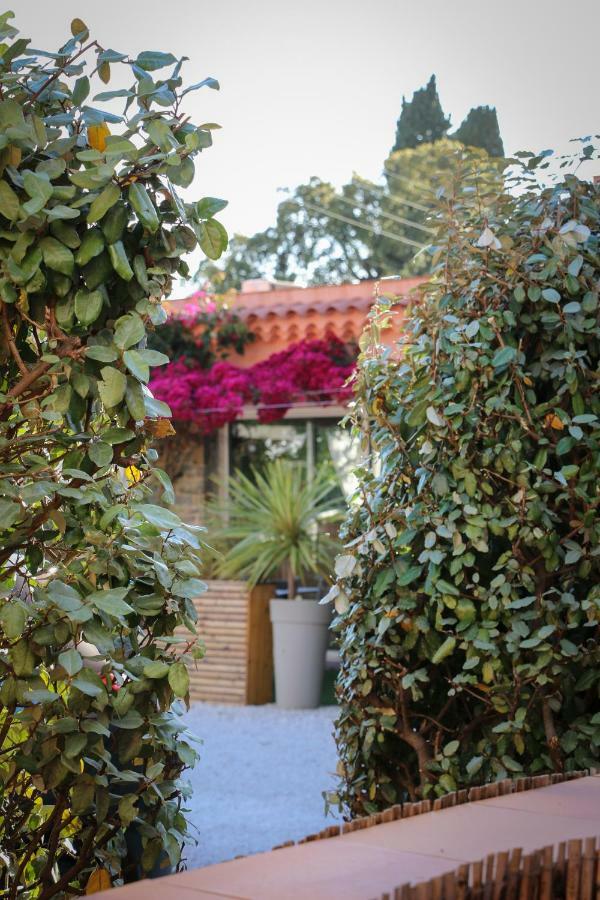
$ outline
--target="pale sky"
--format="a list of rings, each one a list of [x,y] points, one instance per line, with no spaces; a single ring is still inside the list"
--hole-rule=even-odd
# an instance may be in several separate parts
[[[391,146],[403,94],[409,97],[435,72],[443,108],[456,128],[472,105],[496,105],[506,151],[568,147],[569,138],[600,132],[598,60],[600,0],[367,0],[127,0],[15,0],[16,26],[39,47],[53,50],[68,37],[70,19],[81,17],[101,44],[133,55],[145,48],[191,57],[182,74],[189,84],[210,75],[221,82],[221,92],[204,89],[188,96],[187,109],[195,122],[219,122],[224,130],[215,133],[215,144],[198,159],[196,179],[188,194],[224,197],[231,205],[219,216],[229,230],[250,234],[272,223],[280,187],[293,186],[315,175],[341,185],[354,172],[377,180]]]

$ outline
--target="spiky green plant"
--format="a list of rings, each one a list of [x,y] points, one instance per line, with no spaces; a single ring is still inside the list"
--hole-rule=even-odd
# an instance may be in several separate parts
[[[216,533],[216,543],[228,547],[216,567],[219,575],[226,577],[243,577],[252,585],[274,576],[283,568],[286,573],[289,599],[294,597],[296,578],[312,574],[329,576],[334,557],[339,548],[338,542],[323,530],[324,525],[340,520],[342,512],[335,494],[336,485],[332,480],[330,468],[320,468],[311,479],[302,463],[279,459],[265,465],[262,470],[252,469],[249,477],[238,470],[228,481],[228,504],[220,512],[227,522]]]

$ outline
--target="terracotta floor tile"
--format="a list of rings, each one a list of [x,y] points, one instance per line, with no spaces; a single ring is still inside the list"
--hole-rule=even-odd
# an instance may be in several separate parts
[[[493,852],[519,847],[530,851],[571,838],[587,837],[600,832],[600,807],[595,820],[551,816],[526,810],[507,809],[478,803],[461,806],[352,833],[345,837],[350,844],[397,849],[413,853],[430,854],[438,858],[457,860],[464,862],[477,860]]]
[[[149,879],[112,890],[100,892],[94,895],[99,900],[140,900],[239,900],[226,894],[218,894],[189,887],[177,882],[170,882],[174,875],[166,878]]]
[[[570,781],[540,789],[528,791],[482,801],[482,805],[486,805],[517,810],[528,810],[551,816],[563,816],[595,820],[600,826],[600,776],[586,778]]]
[[[219,890],[254,900],[367,900],[408,881],[417,881],[430,878],[454,868],[457,864],[452,860],[441,860],[433,857],[370,846],[352,845],[343,838],[332,838],[293,848],[288,848],[267,854],[262,854],[185,873],[178,876],[182,885],[199,887],[206,891]]]

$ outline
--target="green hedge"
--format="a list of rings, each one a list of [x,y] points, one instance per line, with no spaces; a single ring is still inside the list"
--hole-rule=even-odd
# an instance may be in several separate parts
[[[178,60],[169,53],[146,51],[134,56],[100,47],[79,18],[72,21],[72,35],[56,53],[28,49],[29,41],[18,37],[9,12],[0,16],[0,638],[0,895],[9,899],[71,896],[125,877],[127,851],[135,873],[152,871],[161,860],[178,866],[187,830],[182,772],[197,759],[179,716],[190,691],[186,661],[200,654],[192,598],[201,591],[201,529],[188,527],[155,500],[173,504],[173,491],[166,473],[154,467],[153,439],[171,431],[169,407],[153,398],[147,386],[151,368],[169,360],[146,346],[147,334],[167,319],[161,302],[178,278],[190,274],[182,256],[198,244],[215,257],[227,242],[223,227],[211,217],[224,203],[210,197],[196,204],[184,202],[177,189],[191,184],[196,153],[211,144],[211,126],[196,127],[183,112],[188,90],[217,84],[212,79],[184,89]],[[105,88],[115,65],[124,73],[115,93]],[[189,628],[187,637],[173,635],[177,625]]]
[[[342,661],[337,689],[341,708],[336,727],[342,774],[338,800],[351,815],[370,813],[402,799],[439,795],[473,783],[598,764],[600,735],[598,644],[600,552],[600,374],[599,277],[600,188],[571,174],[552,187],[540,188],[535,177],[542,159],[526,158],[518,184],[505,182],[491,164],[472,172],[468,157],[459,154],[454,174],[441,192],[434,275],[414,305],[404,340],[393,359],[366,349],[360,364],[354,422],[371,441],[372,456],[359,474],[359,491],[344,530],[345,554],[337,560],[338,581],[334,588]]]

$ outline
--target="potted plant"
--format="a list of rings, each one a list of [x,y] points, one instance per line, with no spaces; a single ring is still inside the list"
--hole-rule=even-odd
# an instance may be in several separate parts
[[[276,704],[284,708],[315,708],[319,703],[331,615],[328,607],[319,604],[318,600],[302,599],[297,590],[297,581],[312,575],[328,577],[340,545],[324,529],[324,525],[340,520],[341,508],[336,496],[337,485],[329,467],[320,469],[309,479],[304,464],[294,461],[278,459],[267,464],[261,470],[251,469],[250,477],[238,471],[229,479],[229,501],[225,511],[225,524],[218,530],[217,541],[227,548],[216,566],[221,577],[244,577],[251,585],[274,578],[283,571],[287,582],[287,599],[271,599],[270,611],[273,628]]]

